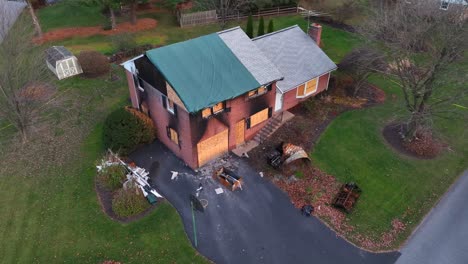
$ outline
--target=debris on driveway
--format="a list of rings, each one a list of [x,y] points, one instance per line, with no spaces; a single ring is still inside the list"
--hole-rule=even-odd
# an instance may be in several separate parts
[[[174,171],[171,171],[172,174],[171,179],[172,180],[173,180],[177,179],[178,175],[178,172]]]
[[[238,188],[242,190],[242,182],[243,182],[242,178],[232,171],[224,167],[221,167],[213,173],[213,177],[216,179],[226,187],[230,189],[231,191],[235,191]]]

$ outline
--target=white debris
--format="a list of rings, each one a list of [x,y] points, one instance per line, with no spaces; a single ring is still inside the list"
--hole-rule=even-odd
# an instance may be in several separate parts
[[[218,188],[216,189],[215,190],[216,194],[218,194],[218,195],[224,192],[222,188]]]
[[[241,156],[248,158],[249,158],[249,155],[245,152],[241,154],[243,155]]]
[[[260,177],[262,177],[263,179],[264,175],[263,172],[259,172]]]
[[[177,179],[178,175],[178,172],[174,171],[171,171],[172,174],[171,179],[172,180],[173,180]]]

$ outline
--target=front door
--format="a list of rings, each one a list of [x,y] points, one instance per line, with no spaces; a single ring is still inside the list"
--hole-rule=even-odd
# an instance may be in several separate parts
[[[275,113],[277,111],[280,111],[282,109],[283,101],[283,94],[278,91],[276,91],[275,109]]]
[[[240,144],[244,143],[245,137],[244,132],[245,134],[245,120],[243,119],[236,123],[236,127],[235,131],[236,135],[236,145],[240,145]]]

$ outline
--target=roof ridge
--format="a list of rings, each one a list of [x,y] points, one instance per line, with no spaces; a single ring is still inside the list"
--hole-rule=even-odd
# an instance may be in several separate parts
[[[299,27],[297,24],[286,28],[285,28],[269,33],[265,34],[261,36],[257,36],[257,37],[250,39],[253,41],[269,36],[289,30],[297,27],[298,29]]]
[[[236,26],[236,27],[231,28],[216,32],[218,34],[220,34],[232,31],[237,29],[241,29],[240,26]]]

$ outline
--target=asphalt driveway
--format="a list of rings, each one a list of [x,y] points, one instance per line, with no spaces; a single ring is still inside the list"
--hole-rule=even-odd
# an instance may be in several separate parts
[[[211,170],[213,166],[208,166],[203,170],[195,172],[186,166],[160,143],[156,142],[138,150],[130,156],[137,164],[149,170],[153,184],[177,210],[181,216],[188,235],[194,245],[194,235],[189,197],[202,182],[204,188],[199,197],[209,202],[204,212],[195,212],[196,230],[199,252],[216,263],[377,263],[382,264],[395,262],[400,254],[396,252],[381,254],[374,254],[358,249],[341,238],[314,217],[306,218],[293,206],[286,195],[268,180],[261,177],[243,160],[233,157],[219,160],[216,165],[222,164],[236,168],[236,172],[244,179],[244,189],[232,192],[223,187],[223,193],[217,195],[214,190],[222,186],[211,178]],[[178,171],[177,179],[171,180],[171,171]]]
[[[428,215],[423,222],[402,249],[402,255],[396,264],[464,264],[468,263],[468,208],[467,204],[468,198],[468,169],[449,190],[439,203]]]

